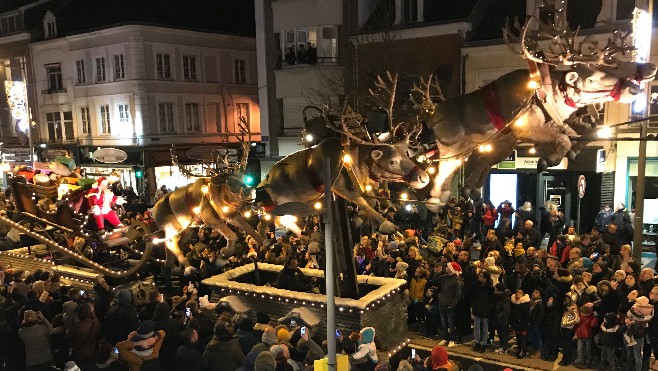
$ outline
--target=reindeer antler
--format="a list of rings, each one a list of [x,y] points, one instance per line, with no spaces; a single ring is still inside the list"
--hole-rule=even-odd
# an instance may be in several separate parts
[[[398,73],[391,74],[388,70],[386,74],[388,81],[386,82],[378,75],[375,82],[375,86],[378,90],[378,92],[373,91],[372,88],[368,88],[369,93],[376,100],[380,107],[387,112],[389,125],[389,130],[393,130],[393,109],[394,105],[398,79]],[[387,97],[382,97],[381,91],[387,94]]]
[[[238,166],[238,170],[242,171],[246,168],[250,151],[251,145],[251,138],[252,140],[249,124],[242,115],[239,119],[239,125],[238,123],[241,135],[237,138],[241,144],[242,150],[242,156],[239,162]],[[245,135],[248,138],[245,142]]]
[[[429,74],[427,82],[421,75],[419,85],[414,84],[410,94],[410,100],[413,104],[415,110],[422,112],[433,112],[436,106],[436,104],[433,99],[432,90],[435,90],[435,96],[441,101],[445,101],[445,98],[440,87],[438,80],[433,74]],[[414,97],[414,93],[419,93],[422,97],[419,103]]]
[[[183,165],[179,163],[178,156],[176,153],[175,145],[172,144],[172,148],[170,150],[170,155],[172,160],[172,164],[178,167],[179,170],[184,176],[188,178],[195,177],[206,177],[206,175],[198,174],[196,174],[190,171]]]
[[[590,35],[579,40],[579,27],[574,31],[570,30],[566,17],[566,1],[564,1],[563,6],[555,10],[554,23],[550,24],[544,22],[533,15],[528,18],[522,29],[517,19],[514,23],[514,29],[518,31],[519,37],[517,37],[507,21],[503,29],[503,38],[508,46],[528,59],[536,62],[554,65],[594,64],[614,66],[618,63],[618,54],[623,55],[636,49],[628,44],[631,31],[614,31],[604,47]],[[540,47],[540,40],[548,41],[548,46],[544,48]],[[520,44],[521,51],[515,49],[514,44]],[[537,25],[537,31],[530,30]],[[545,2],[541,7],[548,6]]]

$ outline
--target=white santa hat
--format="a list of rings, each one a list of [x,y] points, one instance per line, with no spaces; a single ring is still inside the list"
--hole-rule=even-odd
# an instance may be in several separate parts
[[[462,271],[461,267],[458,263],[454,262],[449,262],[447,265],[447,269],[451,274],[458,275],[462,273]]]

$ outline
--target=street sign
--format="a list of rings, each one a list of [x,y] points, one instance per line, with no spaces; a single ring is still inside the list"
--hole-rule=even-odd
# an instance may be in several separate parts
[[[580,175],[578,179],[578,195],[581,199],[584,197],[586,188],[586,180],[584,175]]]

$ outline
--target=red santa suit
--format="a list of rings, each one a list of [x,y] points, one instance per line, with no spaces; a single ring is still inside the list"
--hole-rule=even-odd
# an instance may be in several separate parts
[[[108,221],[115,227],[120,227],[122,225],[116,213],[112,208],[113,204],[117,203],[117,200],[120,204],[122,199],[114,195],[112,191],[107,188],[108,182],[104,177],[97,178],[97,186],[90,190],[87,196],[98,229],[104,229],[104,220]]]

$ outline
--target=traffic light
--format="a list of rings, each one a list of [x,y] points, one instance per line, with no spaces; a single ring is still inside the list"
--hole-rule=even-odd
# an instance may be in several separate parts
[[[261,168],[259,159],[249,159],[245,171],[243,179],[244,184],[248,187],[254,187],[259,184],[261,179],[260,172]]]
[[[134,167],[135,178],[140,179],[143,177],[143,171],[142,169],[138,167]]]

